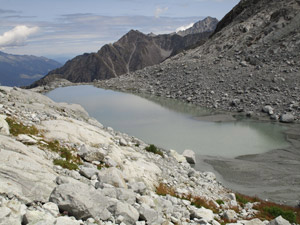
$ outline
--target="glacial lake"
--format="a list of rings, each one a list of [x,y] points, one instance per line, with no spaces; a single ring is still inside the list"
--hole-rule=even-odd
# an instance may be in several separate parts
[[[57,102],[77,103],[81,105],[88,111],[89,115],[95,118],[105,126],[111,127],[115,130],[123,132],[136,137],[150,144],[154,144],[165,149],[173,149],[180,153],[187,149],[191,149],[195,151],[197,155],[222,156],[222,157],[233,158],[241,155],[258,154],[272,150],[286,147],[290,145],[285,139],[283,132],[285,128],[279,124],[263,122],[254,122],[249,120],[245,120],[230,122],[211,122],[198,120],[197,117],[208,115],[209,112],[197,107],[174,100],[155,97],[145,98],[135,95],[97,88],[87,85],[75,86],[58,88],[46,94],[48,97]]]

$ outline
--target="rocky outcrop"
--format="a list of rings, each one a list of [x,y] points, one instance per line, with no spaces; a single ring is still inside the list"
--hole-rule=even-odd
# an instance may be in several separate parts
[[[31,84],[35,81],[42,78],[44,76],[50,71],[57,68],[61,66],[61,64],[53,60],[44,57],[40,57],[29,55],[18,55],[8,54],[0,51],[0,85],[13,86],[26,86]]]
[[[191,34],[195,34],[205,32],[214,32],[218,23],[218,20],[215,18],[210,17],[206,17],[206,18],[197,22],[193,24],[193,26],[185,30],[179,31],[177,33],[178,35],[185,36]]]
[[[300,35],[300,7],[299,2],[292,0],[284,1],[254,0],[243,0],[230,11],[219,23],[213,36],[203,45],[196,48],[179,54],[166,60],[159,65],[148,67],[134,73],[107,81],[98,82],[96,86],[140,93],[146,93],[164,97],[177,99],[215,110],[244,113],[245,115],[257,117],[266,116],[273,120],[278,120],[283,115],[287,113],[291,114],[297,122],[300,118],[300,90],[299,86],[300,80],[300,47],[299,43]],[[262,114],[261,109],[268,104],[274,109],[272,115]]]
[[[0,87],[0,113],[9,127],[10,133],[0,133],[0,224],[49,224],[74,225],[78,224],[90,225],[95,223],[108,225],[117,224],[171,224],[218,224],[226,218],[235,219],[238,224],[244,224],[245,219],[249,220],[255,218],[256,212],[253,208],[254,204],[240,205],[231,191],[222,186],[213,173],[196,171],[187,163],[184,157],[173,151],[162,150],[164,157],[145,150],[148,145],[138,139],[103,126],[96,120],[88,116],[87,112],[79,105],[70,105],[63,103],[55,103],[45,96],[29,91],[16,88]],[[257,219],[252,223],[258,224],[263,221]],[[278,218],[276,224],[282,223],[282,219]],[[234,208],[235,212],[229,211]],[[268,224],[268,220],[263,223]]]
[[[106,44],[96,53],[85,54],[78,56],[73,59],[68,61],[64,66],[48,73],[48,75],[31,85],[30,87],[45,85],[57,78],[63,78],[75,83],[82,82],[90,82],[96,80],[103,80],[112,78],[150,66],[160,63],[169,57],[176,54],[185,49],[191,48],[204,43],[212,32],[211,30],[208,31],[203,28],[203,32],[195,34],[190,34],[183,37],[176,34],[154,35],[147,35],[135,30],[130,31],[113,44]]]

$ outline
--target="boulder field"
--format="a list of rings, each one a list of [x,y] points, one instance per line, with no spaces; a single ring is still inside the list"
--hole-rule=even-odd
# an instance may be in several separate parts
[[[28,224],[32,225],[103,224],[141,225],[146,224],[162,224],[166,225],[177,224],[212,224],[217,225],[221,223],[242,224],[247,225],[290,224],[280,216],[270,221],[259,218],[259,212],[257,206],[263,203],[255,202],[241,203],[234,193],[222,185],[211,172],[200,172],[193,169],[188,162],[193,161],[193,155],[189,150],[186,158],[172,150],[157,150],[160,154],[146,151],[148,144],[134,137],[115,131],[111,128],[105,127],[89,116],[87,112],[79,105],[54,102],[45,96],[31,91],[1,86],[0,91],[0,224],[7,225]]]

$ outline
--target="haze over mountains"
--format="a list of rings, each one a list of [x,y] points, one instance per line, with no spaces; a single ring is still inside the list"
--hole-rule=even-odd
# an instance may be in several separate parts
[[[8,54],[0,51],[0,84],[8,86],[24,86],[28,85],[44,76],[46,74],[51,70],[61,66],[61,64],[53,60],[43,57],[38,57],[30,55],[18,55]]]
[[[130,31],[114,43],[105,45],[96,53],[84,54],[76,57],[68,62],[62,67],[52,71],[44,78],[34,83],[32,87],[45,84],[56,78],[63,78],[73,82],[90,82],[94,80],[99,80],[108,79],[114,77],[153,65],[157,64],[163,61],[167,58],[178,53],[183,50],[188,49],[203,44],[215,28],[215,23],[213,22],[209,23],[208,21],[217,21],[216,19],[210,18],[198,22],[199,32],[197,32],[197,28],[185,35],[172,34],[156,35],[151,34],[147,35],[135,30]]]

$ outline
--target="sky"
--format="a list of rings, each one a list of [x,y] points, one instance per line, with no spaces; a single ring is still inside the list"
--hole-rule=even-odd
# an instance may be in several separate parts
[[[13,54],[25,54],[50,57],[55,59],[64,58],[71,58],[77,55],[87,52],[96,52],[105,44],[112,43],[116,41],[131,29],[138,30],[146,34],[151,32],[156,34],[171,33],[180,27],[187,27],[207,16],[215,17],[219,20],[237,4],[240,0],[138,0],[0,0],[0,51]]]

